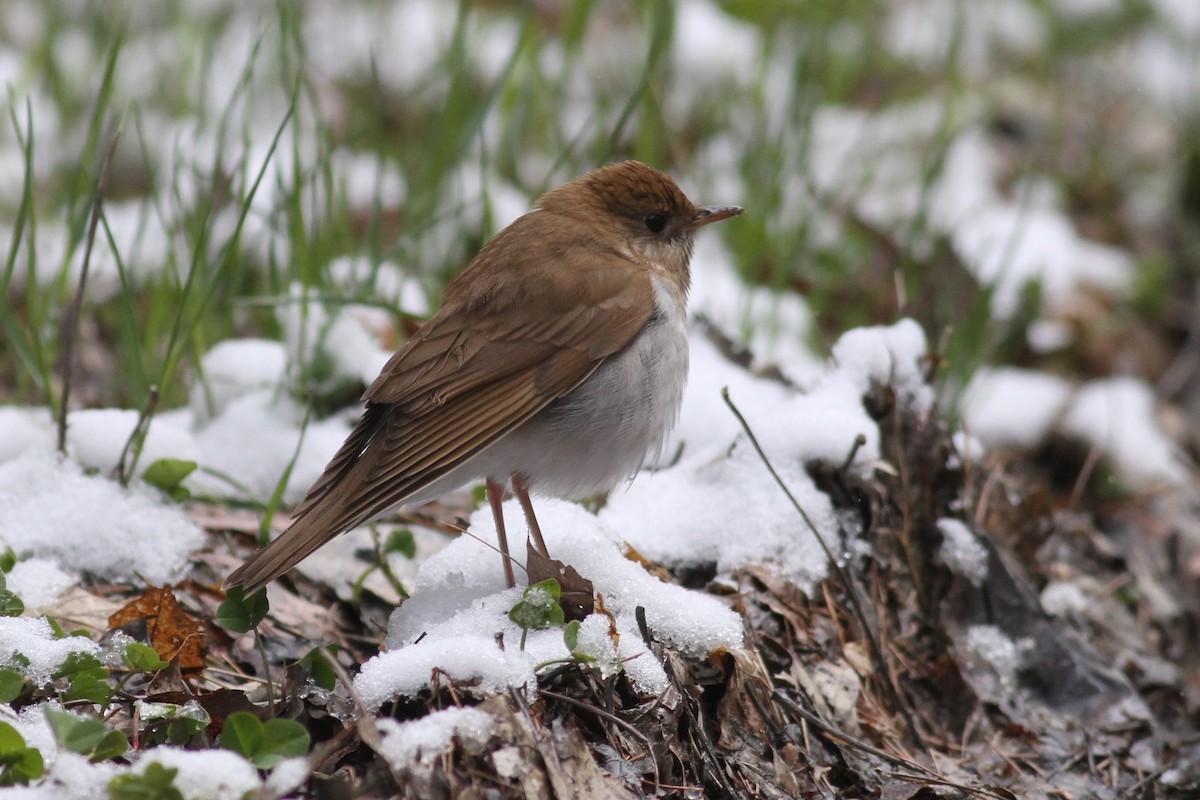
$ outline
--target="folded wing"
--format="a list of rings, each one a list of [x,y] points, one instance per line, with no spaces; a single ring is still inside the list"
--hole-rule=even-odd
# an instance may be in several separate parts
[[[364,396],[368,406],[356,427],[296,511],[292,526],[228,577],[226,586],[244,586],[248,594],[281,575],[329,539],[389,509],[455,469],[585,380],[606,358],[626,347],[653,314],[653,292],[646,271],[617,253],[559,244],[534,252],[516,252],[501,245],[520,226],[550,226],[553,235],[556,221],[544,212],[534,212],[505,229],[447,289],[443,308],[394,356]],[[578,263],[580,252],[591,252],[587,263]],[[570,253],[574,263],[563,263]]]

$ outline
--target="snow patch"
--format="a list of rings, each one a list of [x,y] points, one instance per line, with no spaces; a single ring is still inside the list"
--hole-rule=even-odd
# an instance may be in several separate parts
[[[404,722],[388,719],[377,719],[376,725],[383,737],[381,755],[397,770],[410,769],[414,763],[428,764],[435,758],[451,748],[455,739],[478,746],[485,744],[494,727],[494,718],[487,712],[474,708],[463,708],[453,707],[433,712],[420,719]]]
[[[0,617],[0,665],[18,670],[38,684],[44,684],[71,653],[87,653],[99,656],[99,647],[86,637],[74,636],[58,639],[46,618],[14,617]],[[15,657],[18,653],[28,661],[27,665],[18,664]]]
[[[1063,422],[1065,429],[1102,449],[1111,459],[1122,480],[1135,490],[1140,490],[1163,486],[1188,486],[1188,475],[1175,444],[1162,430],[1155,420],[1155,399],[1152,389],[1138,379],[1119,377],[1092,382],[1080,389],[1066,414]]]
[[[961,411],[964,427],[989,446],[1030,448],[1043,441],[1061,416],[1071,396],[1071,386],[1063,379],[1041,372],[1012,368],[981,369],[972,378],[963,396]]]
[[[938,552],[938,557],[952,572],[965,578],[975,587],[981,587],[988,574],[988,551],[966,524],[955,518],[944,518],[937,521],[937,525],[943,540]]]
[[[87,572],[107,580],[164,583],[179,575],[186,565],[188,553],[203,543],[203,533],[179,507],[165,504],[157,490],[136,484],[126,489],[103,477],[85,475],[78,465],[48,452],[30,451],[0,466],[0,544],[11,546],[20,558],[37,557],[52,559],[66,569]]]

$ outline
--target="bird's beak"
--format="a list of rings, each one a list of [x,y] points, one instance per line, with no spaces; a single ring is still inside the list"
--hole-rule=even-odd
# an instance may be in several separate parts
[[[743,208],[736,206],[714,206],[700,208],[697,213],[690,222],[692,227],[699,227],[733,217],[743,213]]]

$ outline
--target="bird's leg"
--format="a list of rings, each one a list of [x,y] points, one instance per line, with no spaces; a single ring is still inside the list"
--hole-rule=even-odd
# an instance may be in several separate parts
[[[506,584],[507,588],[512,588],[516,585],[513,571],[506,533],[502,507],[504,487],[489,477],[486,481],[486,493],[494,518],[500,551],[502,555]]]
[[[536,547],[542,555],[549,557],[548,550],[536,519],[527,488],[519,475],[513,473],[511,480],[513,490],[519,501],[524,513],[528,526]]]

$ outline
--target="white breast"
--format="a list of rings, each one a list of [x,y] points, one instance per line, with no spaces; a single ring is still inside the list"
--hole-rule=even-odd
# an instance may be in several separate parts
[[[503,480],[515,471],[525,477],[530,488],[538,493],[578,499],[609,490],[636,473],[648,456],[660,450],[677,419],[688,369],[686,312],[682,301],[655,281],[656,313],[629,346],[605,361],[591,376],[570,393],[550,405],[522,427],[472,460],[473,472]]]

